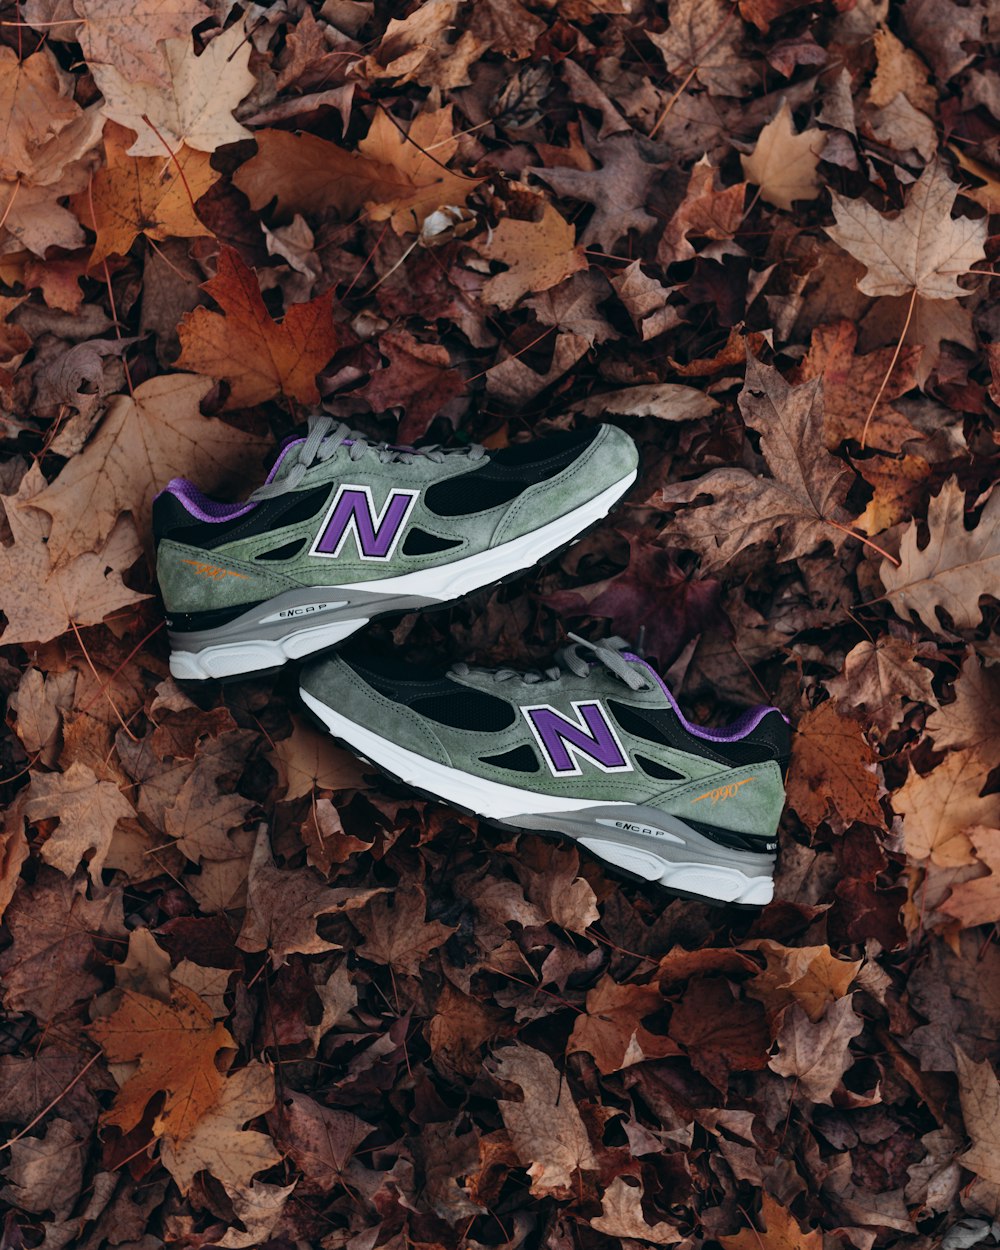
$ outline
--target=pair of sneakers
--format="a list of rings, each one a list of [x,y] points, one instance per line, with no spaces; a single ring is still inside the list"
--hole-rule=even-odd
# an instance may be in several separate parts
[[[403,448],[376,443],[325,416],[313,419],[308,436],[284,444],[265,482],[241,504],[209,499],[187,480],[174,478],[156,499],[153,512],[159,582],[166,610],[172,675],[183,682],[251,676],[340,645],[376,616],[446,603],[522,572],[575,541],[610,511],[636,479],[638,459],[633,441],[612,425],[595,425],[495,451],[476,446],[456,450]],[[460,664],[436,674],[417,669],[402,656],[386,662],[353,644],[303,665],[299,682],[303,703],[332,735],[370,763],[415,789],[507,828],[570,836],[617,869],[674,891],[724,902],[759,905],[769,902],[789,745],[787,722],[775,708],[755,708],[725,729],[697,727],[685,719],[661,677],[620,639],[594,644],[576,639],[546,672],[489,671]]]

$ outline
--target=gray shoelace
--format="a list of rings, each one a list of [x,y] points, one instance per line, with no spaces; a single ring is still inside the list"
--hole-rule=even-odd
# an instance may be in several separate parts
[[[564,668],[579,677],[587,677],[594,661],[600,663],[634,691],[651,689],[650,682],[629,665],[621,653],[629,649],[629,644],[621,637],[613,637],[598,643],[592,643],[571,633],[572,644],[561,649],[556,656],[556,665],[545,670],[521,672],[511,669],[500,669],[491,674],[496,682],[518,680],[524,684],[531,685],[548,680],[558,680]],[[453,665],[451,671],[458,676],[466,676],[473,672],[482,673],[488,670],[474,669],[462,662]],[[588,652],[590,659],[580,652]]]
[[[472,462],[480,460],[486,454],[485,448],[477,444],[464,448],[446,451],[435,445],[418,449],[393,447],[385,443],[375,443],[361,433],[351,430],[344,422],[335,422],[329,415],[315,415],[309,418],[309,433],[303,443],[289,454],[295,455],[295,461],[289,470],[280,480],[262,485],[250,494],[248,500],[254,502],[273,498],[295,490],[300,484],[308,469],[315,463],[321,463],[331,458],[341,446],[346,444],[350,459],[355,462],[370,454],[376,455],[380,463],[387,464],[395,462],[410,464],[419,458],[429,459],[436,463],[442,463],[446,456],[465,455]]]

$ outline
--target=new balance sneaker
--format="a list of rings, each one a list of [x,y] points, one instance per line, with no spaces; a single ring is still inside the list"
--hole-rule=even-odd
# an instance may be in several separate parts
[[[404,663],[346,654],[307,665],[300,680],[303,702],[334,736],[385,772],[423,792],[505,827],[567,835],[615,867],[674,891],[720,901],[762,906],[772,898],[777,829],[784,801],[783,779],[789,752],[789,729],[780,711],[767,707],[754,708],[725,729],[696,727],[685,719],[660,676],[617,637],[593,646],[579,639],[560,653],[558,666],[541,673],[479,670],[458,664],[441,677],[429,678]]]
[[[166,610],[172,675],[187,680],[229,677],[268,670],[342,641],[377,615],[452,601],[532,566],[572,542],[604,516],[635,480],[638,454],[630,438],[614,426],[596,425],[492,452],[478,445],[459,450],[397,448],[372,442],[326,416],[312,420],[309,435],[283,447],[265,483],[240,504],[212,501],[185,479],[173,479],[154,502],[153,523],[157,547],[157,575]]]

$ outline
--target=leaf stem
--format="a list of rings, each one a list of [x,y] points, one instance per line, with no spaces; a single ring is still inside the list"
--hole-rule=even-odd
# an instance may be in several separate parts
[[[910,300],[902,330],[886,372],[871,405],[864,424],[860,440],[861,449],[865,449],[869,427],[879,403],[897,362],[902,346],[910,325],[917,295],[917,287],[912,288]]]
[[[870,547],[887,559],[896,567],[900,567],[900,560],[892,555],[873,541],[853,528],[841,524],[827,517],[827,522],[831,525],[859,541],[863,544]]]

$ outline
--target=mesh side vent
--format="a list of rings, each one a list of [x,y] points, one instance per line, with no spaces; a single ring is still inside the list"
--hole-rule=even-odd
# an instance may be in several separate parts
[[[417,556],[436,553],[454,548],[462,545],[462,541],[443,538],[439,537],[417,527],[409,529],[403,545],[402,554],[408,556]]]
[[[410,705],[418,714],[438,723],[459,729],[486,732],[499,732],[509,727],[516,720],[516,714],[511,704],[480,691],[469,689],[458,689],[453,693],[424,697],[413,701]]]
[[[305,545],[306,539],[302,538],[285,544],[277,548],[257,554],[256,560],[275,561],[288,560],[299,554]]]
[[[481,762],[505,769],[522,773],[535,773],[539,771],[540,767],[537,757],[533,749],[527,745],[523,745],[512,750],[498,755],[481,757]]]
[[[667,766],[642,756],[636,754],[635,761],[648,776],[662,780],[680,780],[685,778],[683,774]]]

